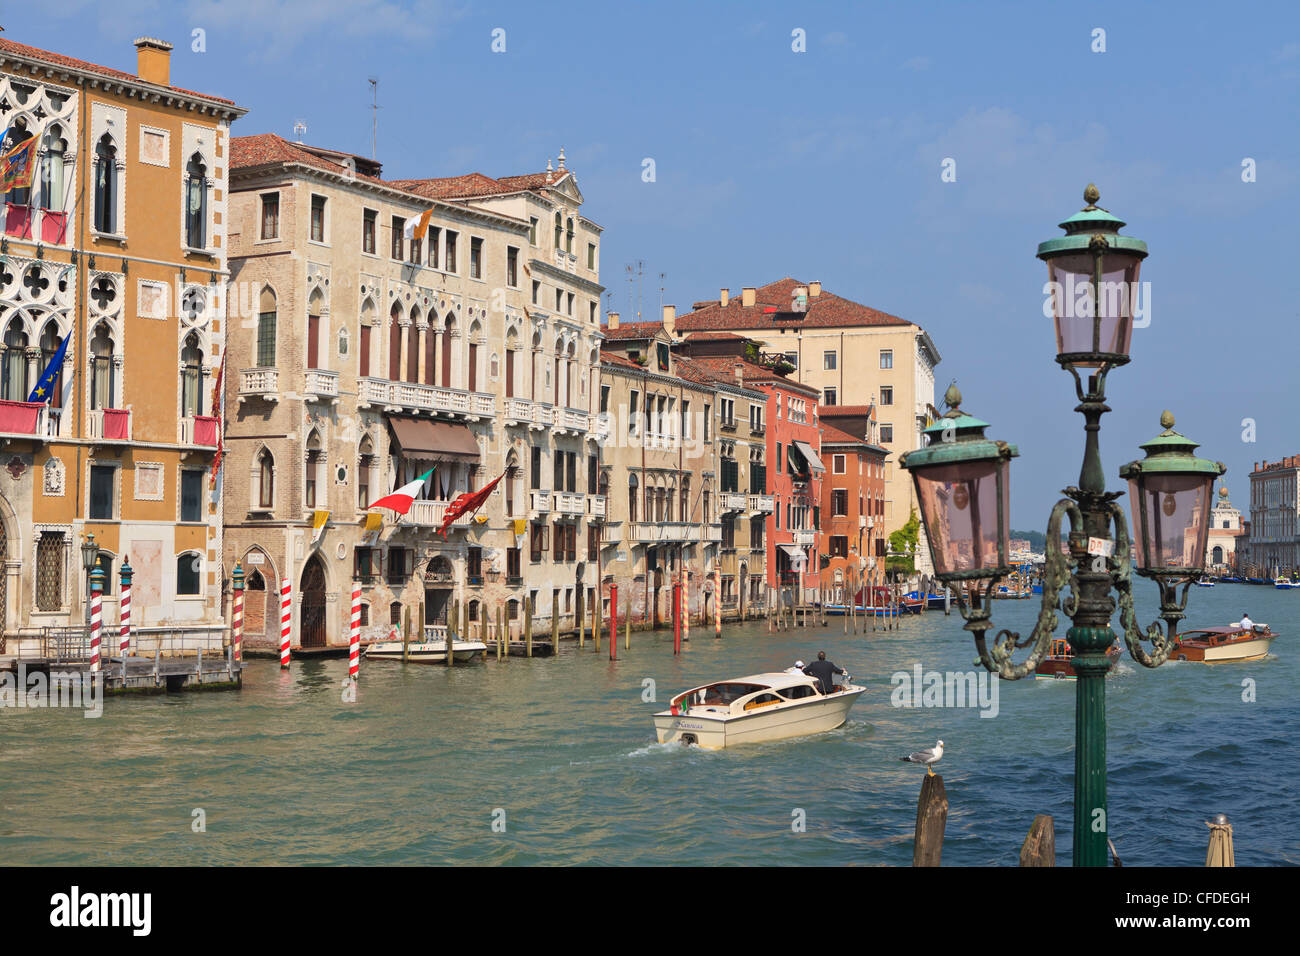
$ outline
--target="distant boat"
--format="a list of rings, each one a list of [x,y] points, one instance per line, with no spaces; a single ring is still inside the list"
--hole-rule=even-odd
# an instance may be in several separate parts
[[[1274,583],[1275,589],[1289,589],[1300,588],[1300,581],[1293,581],[1287,576],[1284,575],[1277,578]]]
[[[1077,675],[1072,665],[1073,653],[1065,638],[1053,638],[1050,652],[1035,668],[1035,679],[1077,680]],[[1122,654],[1117,638],[1106,651],[1112,670]]]
[[[1201,587],[1214,587],[1216,582],[1212,579],[1202,579],[1195,582],[1196,586]]]
[[[882,607],[855,605],[852,609],[852,614],[867,616],[896,616],[900,613],[899,608],[890,606]],[[824,604],[824,613],[829,616],[843,616],[850,613],[850,605],[842,604],[828,604]]]
[[[1179,635],[1170,659],[1210,663],[1235,662],[1259,660],[1268,654],[1270,644],[1276,636],[1266,624],[1256,624],[1249,629],[1245,629],[1235,625],[1202,628]]]

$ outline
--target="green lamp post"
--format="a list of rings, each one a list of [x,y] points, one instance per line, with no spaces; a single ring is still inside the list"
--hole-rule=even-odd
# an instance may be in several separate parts
[[[1117,234],[1124,223],[1096,204],[1100,193],[1090,184],[1084,194],[1086,207],[1060,224],[1067,234],[1040,244],[1037,255],[1048,264],[1051,314],[1055,322],[1058,363],[1072,375],[1085,427],[1084,455],[1078,485],[1067,488],[1049,516],[1040,614],[1028,639],[1002,629],[990,645],[991,599],[1000,580],[1008,575],[1009,463],[1017,454],[1015,446],[983,437],[988,424],[960,410],[961,393],[953,386],[944,397],[949,410],[925,431],[929,444],[902,456],[900,464],[912,474],[938,579],[953,589],[984,668],[1012,681],[1032,674],[1049,650],[1060,610],[1072,620],[1067,636],[1077,677],[1073,859],[1076,866],[1105,866],[1108,860],[1105,679],[1111,664],[1106,652],[1117,639],[1110,623],[1118,603],[1126,643],[1132,656],[1146,667],[1160,666],[1172,651],[1190,585],[1203,573],[1213,481],[1227,469],[1192,454],[1198,445],[1172,430],[1173,415],[1163,414],[1164,433],[1142,446],[1148,456],[1120,470],[1129,481],[1138,536],[1138,573],[1159,583],[1165,631],[1154,623],[1143,633],[1136,625],[1131,593],[1133,573],[1129,531],[1117,492],[1107,492],[1098,441],[1108,372],[1128,363],[1139,269],[1148,252],[1142,241]],[[1062,521],[1069,518],[1068,554],[1060,549]],[[1017,662],[1012,655],[1026,647],[1029,655]]]

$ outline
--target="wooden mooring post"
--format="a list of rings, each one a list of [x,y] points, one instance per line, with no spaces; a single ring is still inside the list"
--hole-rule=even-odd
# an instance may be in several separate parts
[[[404,619],[402,627],[403,634],[402,635],[403,646],[402,659],[403,664],[407,664],[409,657],[410,629],[410,610],[408,606],[404,610]]]
[[[948,809],[948,802],[942,776],[937,774],[927,774],[924,778],[919,798],[914,840],[913,867],[936,867],[940,865],[944,834]]]
[[[532,657],[532,640],[533,626],[531,601],[525,598],[524,603],[524,621],[526,657]]]
[[[454,666],[453,630],[457,627],[457,623],[460,619],[458,612],[460,602],[452,601],[451,612],[446,630],[445,645],[445,666],[450,667]]]
[[[1023,867],[1055,867],[1055,844],[1054,821],[1052,815],[1040,814],[1035,817],[1019,854],[1019,865]]]

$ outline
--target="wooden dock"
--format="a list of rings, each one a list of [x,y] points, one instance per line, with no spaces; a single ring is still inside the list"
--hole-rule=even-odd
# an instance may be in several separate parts
[[[125,670],[120,657],[102,660],[100,672],[103,676],[105,694],[146,693],[162,693],[186,690],[213,690],[238,689],[242,683],[242,666],[227,655],[213,654],[207,655],[127,657]],[[0,669],[17,673],[57,675],[84,679],[91,672],[88,661],[72,661],[43,658],[14,658],[0,662]]]

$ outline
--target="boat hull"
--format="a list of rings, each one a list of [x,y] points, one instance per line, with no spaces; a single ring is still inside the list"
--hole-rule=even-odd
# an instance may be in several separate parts
[[[834,730],[843,724],[852,705],[866,688],[855,688],[810,700],[799,700],[729,716],[713,714],[696,715],[661,712],[654,716],[658,743],[676,743],[693,744],[703,749],[716,750],[743,744],[760,743],[805,736]]]
[[[1180,660],[1209,663],[1242,662],[1262,659],[1268,655],[1270,646],[1276,635],[1272,634],[1242,641],[1201,646],[1197,643],[1184,644],[1180,642],[1171,655],[1171,660]]]
[[[405,650],[407,662],[414,663],[446,664],[446,647],[444,642],[413,642],[405,647],[401,641],[378,641],[371,644],[364,655],[367,660],[403,660]],[[482,655],[487,649],[485,644],[475,641],[453,641],[453,653],[455,662],[470,662]]]

